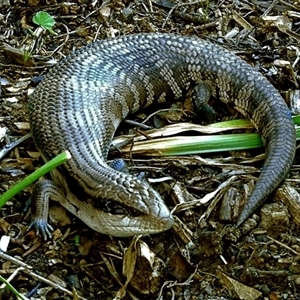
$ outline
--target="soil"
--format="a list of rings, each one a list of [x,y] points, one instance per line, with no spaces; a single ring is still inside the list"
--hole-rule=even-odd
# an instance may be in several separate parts
[[[45,241],[33,230],[27,230],[30,223],[30,203],[32,186],[27,187],[5,204],[0,213],[0,235],[11,237],[7,252],[1,254],[0,274],[6,279],[13,274],[10,283],[21,293],[30,299],[257,299],[300,299],[300,235],[299,210],[291,208],[290,203],[297,205],[297,198],[286,195],[284,187],[292,188],[295,193],[299,192],[299,154],[295,159],[294,165],[281,190],[269,198],[242,227],[235,229],[237,216],[257,178],[263,163],[264,149],[235,151],[201,155],[160,158],[129,157],[113,151],[108,158],[124,157],[132,173],[144,172],[172,210],[181,201],[201,199],[229,180],[227,186],[204,206],[200,201],[184,210],[175,210],[176,225],[173,229],[156,235],[131,238],[115,238],[95,232],[55,203],[51,205],[51,223],[55,229],[51,240]],[[198,36],[229,49],[255,67],[279,90],[283,97],[296,113],[299,78],[299,27],[300,1],[207,1],[173,1],[169,0],[145,1],[95,1],[75,0],[68,2],[49,0],[0,0],[0,128],[6,128],[6,136],[1,140],[0,148],[29,132],[27,105],[29,95],[52,65],[73,51],[97,40],[140,32],[163,32]],[[9,152],[0,162],[0,195],[44,163],[31,138]],[[53,34],[33,23],[33,16],[42,10],[54,18]],[[243,117],[213,98],[212,103],[218,114],[217,121]],[[148,121],[147,125],[159,127],[170,121],[170,115],[162,113]],[[139,122],[158,109],[150,108],[130,118]],[[16,299],[6,286],[0,290],[1,299]],[[123,124],[118,134],[135,132],[132,125]],[[174,119],[189,120],[186,114],[173,114]],[[180,103],[174,105],[181,110]]]

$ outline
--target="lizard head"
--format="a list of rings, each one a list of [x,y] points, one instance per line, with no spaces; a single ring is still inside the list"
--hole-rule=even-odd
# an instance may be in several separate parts
[[[78,200],[70,190],[68,190],[66,200],[61,203],[67,209],[88,225],[89,227],[98,232],[118,237],[125,237],[137,235],[152,234],[158,233],[170,229],[174,222],[172,215],[161,197],[146,181],[127,174],[120,173],[120,175],[104,185],[99,185],[99,191],[98,195],[86,201]]]

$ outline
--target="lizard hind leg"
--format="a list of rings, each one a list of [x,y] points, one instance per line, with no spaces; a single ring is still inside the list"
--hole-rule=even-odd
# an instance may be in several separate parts
[[[128,167],[126,163],[123,159],[117,158],[119,159],[115,159],[109,163],[109,166],[114,169],[121,172],[126,173],[124,174],[129,174],[129,172]]]
[[[214,122],[216,118],[216,113],[212,107],[208,104],[209,99],[210,100],[212,93],[210,86],[205,82],[200,82],[193,88],[191,96],[192,96],[192,101],[194,109],[197,115],[197,117],[200,117],[200,120],[204,121],[210,124]]]
[[[109,166],[114,169],[123,173],[128,174],[129,174],[129,170],[127,165],[125,161],[123,159],[119,158],[118,158],[116,159],[115,159],[109,163]],[[137,176],[138,179],[143,180],[145,178],[145,174],[144,172],[140,172]]]
[[[61,187],[56,184],[52,181],[47,179],[41,179],[34,185],[32,193],[31,218],[32,219],[28,229],[33,228],[36,230],[37,234],[41,233],[45,241],[52,236],[51,231],[53,231],[53,227],[48,223],[49,199],[57,201],[60,201],[65,198],[65,194]]]

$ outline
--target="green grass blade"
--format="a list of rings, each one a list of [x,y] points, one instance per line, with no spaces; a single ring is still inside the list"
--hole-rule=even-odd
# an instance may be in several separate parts
[[[28,300],[30,299],[26,297],[19,293],[7,280],[0,275],[0,281],[4,283],[11,292],[16,295],[17,298],[23,300]]]
[[[236,134],[189,136],[184,136],[166,137],[135,142],[133,146],[128,145],[121,149],[121,153],[131,153],[132,155],[153,156],[190,155],[194,154],[209,153],[228,151],[250,149],[262,147],[263,145],[262,139],[258,133],[239,133]],[[230,127],[231,129],[236,126],[236,130],[240,127],[247,126],[247,120],[234,120],[208,125],[218,128],[223,128]],[[298,141],[300,138],[300,128],[296,125],[296,137]],[[293,119],[296,124],[300,121],[300,116],[293,117]]]
[[[293,116],[293,120],[294,124],[299,125],[300,125],[300,115],[296,115],[298,116]]]
[[[236,150],[250,149],[262,147],[263,144],[259,134],[255,133],[249,133],[247,134],[212,135],[206,136],[180,136],[156,139],[143,141],[136,143],[133,147],[127,146],[123,149],[119,149],[123,153],[130,153],[134,155],[156,156],[187,155],[218,152]]]
[[[69,159],[72,157],[68,151],[64,151],[64,152],[60,154],[35,171],[21,181],[16,184],[2,195],[0,197],[0,209],[4,206],[6,202],[26,187],[28,186],[37,180],[41,177]]]

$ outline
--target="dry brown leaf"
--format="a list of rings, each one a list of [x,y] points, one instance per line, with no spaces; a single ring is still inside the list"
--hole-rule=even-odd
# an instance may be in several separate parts
[[[255,289],[251,287],[249,287],[230,277],[223,273],[218,270],[217,269],[216,274],[220,281],[233,293],[240,299],[247,300],[254,300],[258,298],[262,295],[262,293]]]

